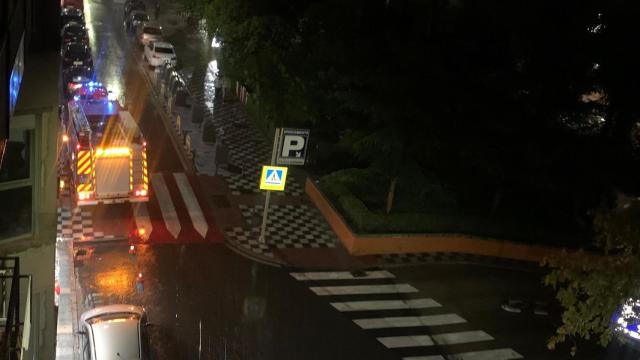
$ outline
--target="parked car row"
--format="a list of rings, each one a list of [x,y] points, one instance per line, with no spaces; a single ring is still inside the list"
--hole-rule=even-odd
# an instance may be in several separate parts
[[[62,0],[63,8],[60,15],[61,27],[61,48],[62,68],[63,90],[67,97],[71,96],[84,84],[92,81],[94,76],[93,67],[93,61],[90,48],[88,34],[85,23],[82,0]]]
[[[151,21],[149,16],[146,12],[146,5],[140,0],[126,0],[124,7],[124,19],[123,24],[126,31],[134,36],[137,43],[143,47],[143,58],[148,64],[152,68],[165,65],[177,66],[177,56],[173,45],[163,39],[163,31],[161,25],[154,21]]]

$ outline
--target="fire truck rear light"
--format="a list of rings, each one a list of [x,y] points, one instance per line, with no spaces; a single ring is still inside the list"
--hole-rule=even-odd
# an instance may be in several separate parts
[[[80,148],[80,144],[77,144],[76,147],[77,150],[81,149]]]
[[[147,190],[143,189],[139,189],[135,191],[135,196],[140,196],[142,197],[147,195]]]
[[[86,200],[92,197],[93,193],[92,191],[83,191],[78,193],[78,199],[81,200]]]
[[[97,148],[96,151],[96,156],[107,157],[114,157],[126,155],[130,155],[130,149],[127,147],[112,147],[108,148]]]

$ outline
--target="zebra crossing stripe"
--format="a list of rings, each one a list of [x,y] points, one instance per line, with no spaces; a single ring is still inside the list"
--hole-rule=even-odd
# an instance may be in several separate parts
[[[197,232],[204,238],[206,235],[208,230],[208,226],[195,195],[185,174],[183,173],[174,173],[173,175],[184,202],[186,206],[194,227]]]
[[[463,332],[447,333],[432,335],[433,340],[440,345],[452,345],[466,343],[485,341],[489,341],[494,339],[492,336],[483,331],[467,331]]]
[[[435,344],[429,335],[411,335],[409,336],[378,337],[377,340],[381,343],[388,348],[399,348],[412,347],[431,346]]]
[[[456,314],[450,313],[448,314],[418,316],[396,317],[371,318],[357,319],[352,320],[363,329],[399,328],[404,327],[436,326],[444,325],[466,323],[466,320]]]
[[[499,349],[478,351],[462,353],[450,355],[448,357],[449,360],[506,360],[523,359],[524,357],[512,349],[504,348],[503,349]]]
[[[339,311],[345,312],[352,311],[362,311],[385,310],[408,309],[418,309],[440,307],[442,305],[430,298],[419,298],[421,299],[401,300],[390,300],[368,301],[338,302],[332,302],[331,305]]]
[[[179,233],[180,233],[181,227],[177,213],[172,201],[165,181],[161,173],[156,173],[151,175],[152,184],[156,195],[167,230],[172,234],[174,238],[177,238]]]
[[[320,296],[333,295],[351,295],[374,294],[412,293],[418,292],[418,290],[412,286],[407,284],[388,284],[386,285],[365,285],[343,286],[315,287],[310,287],[311,291]]]
[[[493,340],[494,338],[483,331],[465,331],[467,332],[462,332],[439,334],[430,336],[426,335],[393,336],[391,337],[379,337],[376,339],[388,348],[418,347],[425,346],[432,346],[436,344],[441,345],[451,345]]]
[[[350,272],[342,271],[344,272],[308,272],[290,273],[296,280],[303,281],[330,280],[372,279],[395,278],[394,275],[387,271],[368,271],[361,275],[354,276],[354,274]]]

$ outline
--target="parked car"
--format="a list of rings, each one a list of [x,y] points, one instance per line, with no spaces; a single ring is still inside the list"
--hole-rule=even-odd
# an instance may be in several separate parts
[[[72,66],[84,66],[93,67],[93,64],[91,52],[91,48],[87,44],[79,42],[73,42],[64,45],[62,51],[62,64],[63,70]]]
[[[139,26],[143,23],[150,21],[149,16],[143,11],[137,10],[133,10],[125,20],[124,25],[127,31],[133,31]]]
[[[92,81],[94,75],[93,68],[88,66],[71,66],[63,71],[63,84],[65,92],[67,96],[72,96],[76,90],[82,87],[83,84],[86,84]]]
[[[87,31],[84,25],[80,23],[74,22],[69,22],[68,24],[64,25],[61,31],[61,35],[63,44],[74,42],[81,42],[87,44],[89,41]]]
[[[161,66],[167,64],[173,66],[177,66],[177,57],[175,53],[173,45],[167,42],[152,42],[144,48],[144,57],[151,67]]]
[[[84,15],[82,10],[76,8],[70,7],[66,7],[68,8],[64,8],[61,12],[61,22],[62,26],[63,26],[70,22],[76,22],[84,25],[85,23]]]
[[[129,16],[131,12],[135,10],[142,11],[142,12],[146,11],[146,6],[144,2],[140,0],[127,0],[124,5],[124,17],[125,19]]]
[[[61,0],[61,8],[71,7],[83,10],[84,8],[83,0]]]
[[[158,24],[153,22],[149,22],[142,25],[138,27],[137,32],[138,41],[140,45],[145,46],[149,45],[150,42],[157,41],[161,41],[163,35],[162,31],[162,27]]]
[[[147,317],[143,307],[131,305],[117,304],[119,305],[109,305],[95,308],[86,312],[81,315],[79,335],[83,335],[82,350],[84,360],[121,359],[133,359],[146,360],[150,359],[150,349]]]

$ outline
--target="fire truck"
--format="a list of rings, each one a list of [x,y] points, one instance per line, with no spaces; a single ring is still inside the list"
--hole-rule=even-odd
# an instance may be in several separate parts
[[[116,100],[102,97],[85,97],[75,96],[68,104],[68,115],[65,134],[67,146],[68,174],[69,188],[78,206],[87,205],[129,202],[147,202],[149,194],[149,182],[147,164],[146,142],[131,114],[120,107]]]

